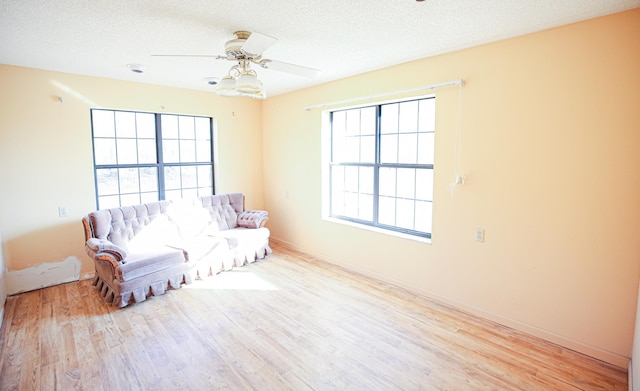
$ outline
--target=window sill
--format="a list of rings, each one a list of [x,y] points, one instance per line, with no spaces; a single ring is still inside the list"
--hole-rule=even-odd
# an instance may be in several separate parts
[[[426,238],[394,231],[384,229],[372,226],[365,225],[352,222],[340,219],[329,217],[323,217],[323,220],[329,222],[349,226],[382,234],[394,237],[415,241],[422,243],[429,244],[433,243],[431,238]]]

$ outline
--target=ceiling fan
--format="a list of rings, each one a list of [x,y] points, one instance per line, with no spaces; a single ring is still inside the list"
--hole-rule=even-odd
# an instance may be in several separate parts
[[[304,77],[313,77],[318,74],[319,70],[311,68],[275,60],[263,58],[262,53],[275,44],[278,40],[272,37],[258,33],[245,31],[235,31],[235,38],[225,42],[225,55],[151,55],[155,56],[186,57],[209,57],[219,60],[227,60],[237,63],[232,66],[227,75],[223,77],[218,85],[217,94],[226,97],[244,96],[256,99],[266,99],[266,94],[262,83],[257,77],[257,73],[251,68],[251,64],[256,64],[263,68],[284,72]]]

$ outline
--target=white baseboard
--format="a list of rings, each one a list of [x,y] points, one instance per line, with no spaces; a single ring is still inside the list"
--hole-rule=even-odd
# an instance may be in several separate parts
[[[398,281],[352,264],[341,262],[321,254],[316,257],[328,262],[363,275],[403,288],[427,298],[447,305],[470,314],[528,334],[597,359],[606,362],[623,369],[627,369],[631,358],[590,345],[525,323],[455,300],[448,298],[436,293]],[[271,240],[306,254],[312,254],[312,252],[283,240],[271,236]]]
[[[5,272],[5,281],[8,296],[16,294],[79,280],[81,267],[81,260],[74,256],[70,256],[64,260],[59,262],[44,263],[36,266],[20,270]]]

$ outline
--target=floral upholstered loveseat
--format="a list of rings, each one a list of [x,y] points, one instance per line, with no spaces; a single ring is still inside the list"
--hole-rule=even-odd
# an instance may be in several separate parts
[[[190,284],[194,278],[199,278],[261,259],[271,253],[269,242],[270,232],[264,225],[268,219],[268,212],[244,209],[244,197],[242,193],[233,193],[200,197],[194,200],[164,201],[94,211],[82,219],[86,239],[85,248],[88,255],[94,260],[95,268],[94,284],[106,302],[118,307],[124,307],[131,303],[145,300],[147,296],[163,294],[168,288],[180,288],[182,284]]]

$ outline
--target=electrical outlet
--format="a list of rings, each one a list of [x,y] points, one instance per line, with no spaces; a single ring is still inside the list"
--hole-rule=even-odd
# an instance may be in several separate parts
[[[69,211],[67,207],[63,206],[59,207],[58,206],[59,216],[60,217],[68,217],[69,213]]]
[[[475,233],[475,241],[480,242],[484,242],[485,231],[481,228],[476,228]]]

